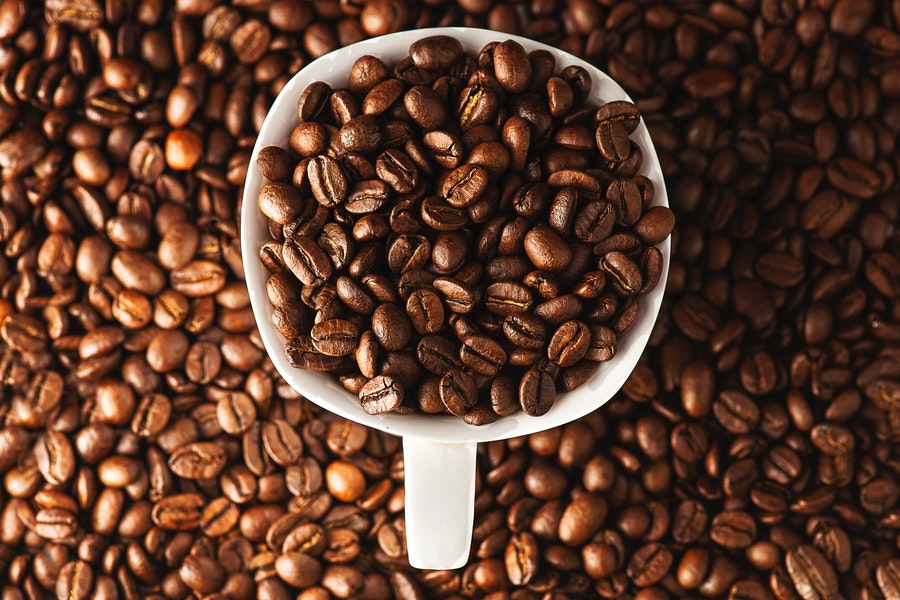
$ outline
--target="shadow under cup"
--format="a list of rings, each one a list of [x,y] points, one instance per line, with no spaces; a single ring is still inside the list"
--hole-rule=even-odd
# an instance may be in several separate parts
[[[544,49],[556,57],[557,69],[576,64],[590,72],[593,86],[587,100],[596,104],[631,99],[618,84],[595,67],[573,55],[523,37],[474,28],[450,27],[401,32],[360,42],[335,51],[312,62],[295,75],[280,92],[265,120],[253,150],[242,197],[241,224],[242,257],[251,304],[264,345],[280,376],[299,393],[334,414],[403,438],[405,478],[405,516],[409,562],[413,567],[433,569],[459,568],[468,560],[474,515],[476,443],[525,435],[566,424],[604,405],[621,387],[637,363],[647,343],[658,314],[666,283],[670,258],[670,238],[658,245],[663,257],[661,278],[655,289],[640,299],[640,315],[633,328],[618,341],[615,357],[600,366],[589,380],[571,392],[558,394],[552,409],[542,417],[532,417],[520,412],[479,427],[468,425],[459,417],[421,414],[400,415],[396,414],[370,415],[362,410],[357,396],[346,391],[331,374],[301,370],[290,365],[284,351],[285,338],[274,329],[271,320],[273,312],[264,288],[269,274],[259,259],[259,248],[270,239],[266,219],[257,208],[257,195],[264,181],[255,161],[261,148],[272,145],[287,147],[291,130],[299,123],[296,108],[300,94],[313,81],[325,81],[335,88],[346,87],[350,67],[360,56],[375,55],[391,66],[407,56],[410,44],[430,35],[447,35],[459,39],[466,51],[476,54],[489,42],[513,39],[529,51]],[[630,136],[643,150],[643,163],[640,172],[655,184],[653,205],[669,205],[659,161],[643,120]]]

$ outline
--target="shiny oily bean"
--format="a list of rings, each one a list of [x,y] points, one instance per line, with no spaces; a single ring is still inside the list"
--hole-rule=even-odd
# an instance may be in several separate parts
[[[532,349],[538,349],[544,346],[546,334],[546,328],[543,321],[539,318],[533,315],[526,313],[520,314],[512,314],[505,317],[502,326],[503,333],[508,340],[515,345],[523,348]]]
[[[190,298],[211,296],[217,293],[226,285],[226,273],[223,266],[216,262],[205,260],[195,260],[181,268],[173,270],[168,277],[172,288]]]
[[[507,40],[498,44],[494,49],[493,55],[494,61],[494,68],[498,82],[508,93],[519,94],[525,91],[530,82],[532,71],[531,65],[526,52],[518,42]]]
[[[275,463],[282,466],[288,466],[297,462],[303,451],[302,441],[296,430],[285,419],[277,419],[264,424],[262,428],[262,442],[266,451]]]
[[[626,567],[626,574],[636,586],[645,587],[656,583],[669,573],[674,558],[672,554],[662,543],[651,543],[640,548],[633,554]]]
[[[572,251],[560,236],[554,231],[547,227],[540,226],[529,230],[524,239],[525,251],[528,257],[536,268],[553,273],[557,273],[566,269],[572,261]]]
[[[526,314],[533,305],[532,293],[523,285],[514,281],[500,281],[489,285],[484,292],[484,305],[490,312],[503,317]]]
[[[486,336],[470,336],[464,339],[460,348],[459,357],[462,364],[479,373],[491,377],[496,376],[507,362],[507,354],[499,343]]]
[[[749,397],[735,390],[723,390],[713,404],[713,412],[719,422],[729,431],[733,433],[748,433],[758,424],[760,417],[759,407]]]
[[[744,548],[752,544],[756,536],[756,523],[750,515],[741,511],[725,511],[715,516],[711,523],[710,536],[713,541],[726,548]]]
[[[75,455],[71,444],[61,432],[49,431],[36,445],[34,450],[36,463],[41,474],[47,482],[56,485],[62,485],[71,480],[75,472]]]
[[[172,403],[164,394],[152,393],[143,397],[135,410],[134,416],[131,421],[131,430],[136,434],[142,437],[149,437],[157,435],[164,430],[168,423],[172,412]]]
[[[531,416],[540,416],[546,413],[553,405],[556,395],[556,389],[554,379],[546,366],[538,365],[531,368],[523,375],[519,385],[519,403],[525,413]]]
[[[573,365],[583,358],[589,350],[591,343],[591,333],[587,325],[579,321],[572,321],[564,322],[551,336],[547,349],[547,357],[561,367],[568,367]]]
[[[417,345],[416,352],[419,363],[427,370],[436,375],[442,376],[449,371],[462,366],[459,360],[459,346],[446,337],[432,334],[423,336]]]
[[[830,563],[825,558],[814,546],[802,544],[788,551],[785,557],[785,565],[791,581],[797,594],[805,600],[836,596],[838,592],[838,579]]]
[[[444,180],[440,190],[440,194],[450,206],[461,208],[468,207],[478,200],[486,191],[489,178],[487,170],[477,165],[463,165],[450,172]]]
[[[413,43],[409,49],[409,55],[416,66],[423,69],[440,70],[448,69],[458,63],[463,57],[464,51],[460,42],[456,39],[449,36],[429,36]]]
[[[443,328],[445,321],[445,312],[443,304],[439,296],[433,291],[426,289],[419,289],[410,294],[406,302],[406,311],[412,326],[420,335],[425,335],[439,331]]]
[[[218,476],[224,470],[228,458],[223,448],[217,444],[205,442],[194,442],[179,449],[170,456],[168,463],[170,468],[175,475],[187,479],[209,479]]]
[[[512,535],[505,548],[504,559],[506,574],[510,582],[518,586],[526,585],[532,581],[537,573],[540,559],[538,542],[534,535],[527,531],[521,531]]]
[[[814,426],[810,432],[810,439],[814,446],[822,452],[829,455],[835,455],[852,451],[855,446],[855,439],[851,431],[842,425],[834,424],[821,423]]]
[[[572,546],[577,546],[586,542],[597,532],[606,518],[608,509],[606,501],[599,495],[590,492],[586,492],[574,498],[565,508],[560,518],[559,525],[559,537],[563,543]]]
[[[238,435],[247,431],[257,418],[257,411],[256,406],[249,396],[242,392],[228,393],[218,400],[216,407],[216,419],[223,431],[232,435]]]
[[[342,168],[338,162],[329,156],[317,156],[307,164],[307,175],[312,193],[316,200],[323,206],[327,208],[341,204],[346,198],[348,190],[347,179]]]
[[[400,150],[390,149],[380,154],[376,160],[375,166],[378,177],[398,193],[405,194],[412,192],[419,183],[419,171],[415,164],[409,156]]]
[[[599,266],[604,273],[608,276],[608,280],[617,291],[624,296],[630,296],[635,294],[642,288],[642,279],[641,272],[637,265],[625,255],[620,252],[614,251],[606,254],[599,260]]]
[[[202,496],[192,493],[170,495],[155,503],[151,512],[151,518],[154,524],[163,529],[177,531],[189,531],[197,528],[204,507],[206,503]]]
[[[365,384],[358,394],[363,410],[369,414],[379,414],[392,411],[398,408],[403,401],[404,391],[392,378],[382,375],[378,375]]]
[[[329,319],[315,324],[310,333],[314,345],[318,351],[330,356],[344,356],[356,350],[359,338],[359,331],[355,324],[349,321],[341,319]]]

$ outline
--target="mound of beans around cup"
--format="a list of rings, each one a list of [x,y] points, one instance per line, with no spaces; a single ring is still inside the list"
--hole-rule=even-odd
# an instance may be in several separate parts
[[[656,246],[671,234],[675,218],[666,206],[653,206],[654,184],[640,173],[643,149],[629,138],[640,122],[639,110],[631,102],[617,101],[596,105],[587,101],[592,83],[587,71],[575,65],[559,70],[550,52],[527,52],[515,40],[492,42],[472,56],[451,36],[431,36],[415,42],[398,65],[389,65],[373,55],[359,58],[350,69],[347,89],[335,89],[323,82],[313,82],[302,93],[297,107],[299,123],[291,132],[288,147],[268,146],[259,153],[258,165],[267,181],[258,193],[258,208],[269,220],[272,240],[261,248],[260,258],[271,273],[266,290],[274,308],[273,325],[286,339],[285,352],[294,367],[335,373],[368,413],[405,412],[450,413],[478,426],[519,410],[536,417],[550,410],[558,390],[573,390],[615,354],[617,342],[640,317],[639,297],[654,289],[661,276],[662,254]]]

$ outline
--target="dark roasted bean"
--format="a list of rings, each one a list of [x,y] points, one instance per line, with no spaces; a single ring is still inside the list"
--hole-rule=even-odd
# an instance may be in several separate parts
[[[364,410],[370,414],[379,414],[392,411],[399,407],[404,397],[404,393],[403,388],[399,387],[391,378],[383,375],[378,375],[369,381],[359,392],[360,402]]]
[[[477,398],[477,390],[475,380],[462,370],[451,369],[442,376],[439,385],[439,391],[441,400],[448,411],[457,416],[462,416],[475,405]]]
[[[556,392],[554,378],[548,368],[543,365],[536,365],[528,370],[522,377],[519,387],[519,402],[524,412],[531,416],[540,416],[546,413],[552,406],[555,400]]]
[[[405,0],[255,1],[0,0],[0,387],[2,598],[138,598],[570,598],[893,598],[900,595],[896,452],[900,401],[896,133],[900,129],[899,8],[870,0],[639,3],[584,0],[409,2]],[[613,400],[566,426],[479,445],[472,560],[456,571],[408,569],[400,439],[322,414],[275,372],[254,325],[239,249],[239,188],[250,168],[265,177],[254,206],[272,239],[255,250],[268,273],[265,293],[290,363],[331,373],[360,398],[364,410],[458,414],[468,425],[484,425],[520,411],[541,412],[555,393],[600,383],[605,362],[634,348],[627,332],[648,309],[644,296],[664,282],[666,298],[637,370]],[[311,83],[276,145],[249,152],[275,95],[308,60],[371,35],[438,25],[466,25],[525,35],[605,66],[636,101],[602,103],[610,89],[548,50],[527,51],[501,34],[479,51],[449,36],[423,37],[389,64],[371,55],[346,66],[346,84]],[[647,126],[667,184],[648,178],[657,160],[636,142]],[[456,382],[444,400],[439,387],[444,376]]]

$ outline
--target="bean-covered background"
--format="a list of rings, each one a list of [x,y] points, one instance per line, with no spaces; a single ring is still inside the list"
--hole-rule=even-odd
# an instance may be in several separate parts
[[[562,599],[567,598],[900,599],[900,199],[895,142],[900,126],[900,2],[865,0],[596,1],[210,0],[0,0],[0,417],[0,598],[419,598]],[[645,357],[624,388],[607,406],[563,428],[481,447],[471,561],[459,571],[418,572],[409,568],[404,550],[403,459],[397,439],[327,416],[283,384],[266,358],[250,312],[238,244],[238,201],[256,131],[280,86],[310,59],[366,37],[434,25],[470,25],[526,35],[586,58],[617,79],[636,100],[656,142],[677,220],[667,298]]]

